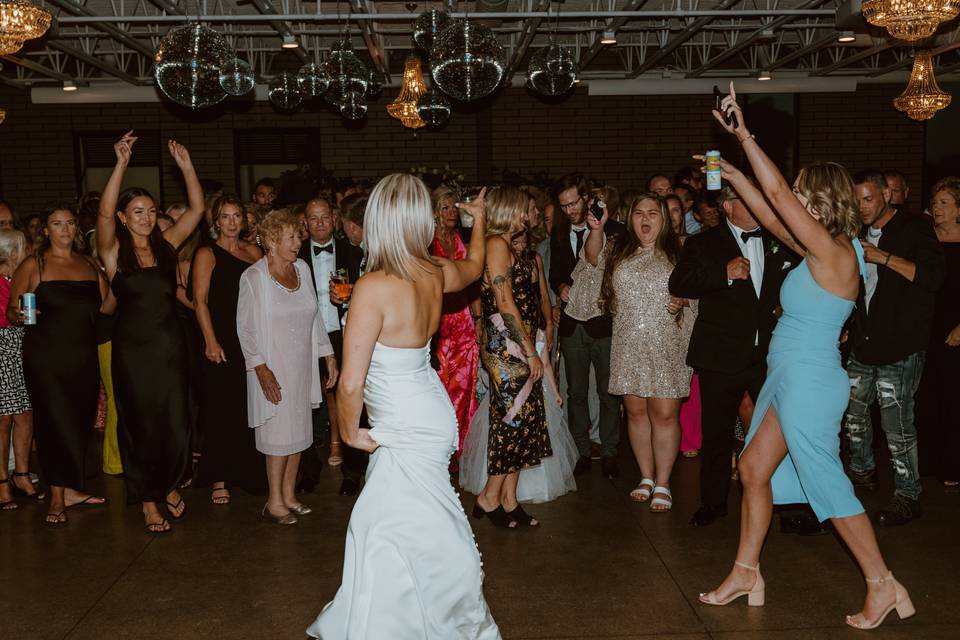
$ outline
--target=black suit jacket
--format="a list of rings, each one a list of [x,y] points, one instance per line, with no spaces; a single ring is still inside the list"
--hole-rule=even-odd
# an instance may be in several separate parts
[[[568,220],[564,219],[556,223],[551,240],[551,258],[548,279],[550,287],[559,296],[561,284],[573,285],[572,273],[578,261],[570,242],[570,230],[571,226]],[[583,323],[585,329],[590,336],[597,338],[610,336],[612,332],[612,318],[608,316],[600,316]],[[570,336],[579,322],[561,312],[558,334],[562,336]],[[604,230],[608,242],[615,241],[617,237],[625,231],[625,227],[620,223],[612,220],[607,222]],[[584,244],[589,233],[589,227],[584,237]]]
[[[699,300],[698,315],[691,336],[686,363],[695,368],[724,373],[733,373],[748,368],[757,356],[754,343],[756,337],[759,354],[765,354],[778,316],[780,286],[789,271],[800,259],[764,232],[764,269],[759,299],[750,279],[728,282],[726,267],[729,261],[742,255],[740,247],[725,221],[718,226],[687,238],[680,259],[669,279],[669,291],[675,296]]]
[[[346,268],[351,282],[355,283],[359,279],[360,271],[360,264],[362,257],[362,252],[359,247],[355,247],[344,238],[334,236],[335,264],[337,269]],[[305,261],[310,270],[314,291],[316,291],[317,276],[314,272],[313,261],[311,253],[312,249],[311,239],[307,239],[303,242],[297,256]],[[339,318],[342,318],[346,310],[341,305],[337,306]],[[329,278],[329,274],[320,274],[321,277]]]

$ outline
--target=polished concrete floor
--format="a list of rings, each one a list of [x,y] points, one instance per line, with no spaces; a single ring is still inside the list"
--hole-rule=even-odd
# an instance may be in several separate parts
[[[692,529],[686,522],[696,503],[697,459],[680,459],[675,476],[676,509],[670,514],[652,514],[626,496],[640,475],[625,454],[622,476],[614,483],[600,478],[598,466],[579,482],[579,490],[552,503],[527,509],[543,521],[542,528],[509,533],[471,519],[485,562],[487,599],[506,639],[636,638],[770,640],[873,637],[921,639],[960,638],[960,554],[956,553],[960,530],[960,493],[949,493],[931,479],[925,482],[924,518],[905,527],[879,531],[880,544],[899,579],[909,587],[919,614],[903,622],[893,614],[878,632],[861,632],[844,628],[843,615],[857,611],[865,591],[857,569],[834,536],[804,538],[779,534],[775,519],[762,561],[767,584],[767,606],[748,609],[743,600],[724,608],[700,606],[696,594],[717,584],[733,560],[738,528],[735,512],[710,528]],[[318,491],[302,498],[317,511],[293,527],[279,527],[259,518],[261,499],[237,493],[229,507],[213,507],[207,490],[185,490],[189,510],[170,536],[154,537],[143,532],[137,507],[124,507],[122,480],[108,477],[92,484],[111,499],[110,507],[72,511],[68,528],[51,530],[42,525],[43,505],[26,505],[17,512],[0,513],[0,637],[4,640],[61,639],[82,640],[230,638],[243,639],[302,639],[306,627],[339,586],[345,528],[353,501],[336,495],[340,474],[325,468]],[[870,508],[883,505],[890,488],[861,496]]]

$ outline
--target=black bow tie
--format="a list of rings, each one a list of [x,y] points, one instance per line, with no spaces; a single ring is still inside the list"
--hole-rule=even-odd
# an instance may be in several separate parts
[[[758,228],[751,231],[745,231],[741,232],[740,236],[743,242],[746,243],[752,238],[762,238],[762,232],[760,228]]]
[[[334,251],[334,247],[333,243],[328,243],[328,244],[321,246],[314,244],[313,247],[313,251],[315,256],[319,256],[323,252],[328,252],[333,255]]]

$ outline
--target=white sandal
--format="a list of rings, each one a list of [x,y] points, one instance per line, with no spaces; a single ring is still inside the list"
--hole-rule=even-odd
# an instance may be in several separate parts
[[[645,502],[650,499],[652,492],[656,485],[654,480],[649,478],[644,478],[636,488],[629,493],[631,500],[638,502]]]
[[[672,510],[672,495],[669,488],[657,485],[653,491],[653,498],[650,502],[650,511],[657,513],[666,512]]]

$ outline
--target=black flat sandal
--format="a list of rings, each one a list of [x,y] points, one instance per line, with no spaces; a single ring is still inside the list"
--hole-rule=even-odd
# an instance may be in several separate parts
[[[168,501],[165,501],[169,512],[170,517],[174,520],[179,520],[183,518],[185,514],[185,504],[182,498],[175,504],[173,504]],[[179,509],[179,516],[177,513]],[[180,510],[182,508],[183,506],[183,510]]]
[[[476,503],[473,509],[472,514],[474,518],[481,519],[485,517],[491,521],[495,526],[502,528],[514,529],[518,526],[516,522],[510,518],[501,505],[491,511],[485,511],[479,503]]]
[[[521,505],[518,504],[514,510],[510,511],[505,511],[505,515],[513,521],[517,523],[518,526],[531,527],[536,527],[540,526],[540,522],[535,520],[536,519],[525,512]]]
[[[29,499],[39,502],[43,501],[46,497],[46,493],[33,487],[35,492],[31,494],[20,488],[11,478],[10,483],[14,493],[18,493]],[[12,478],[23,477],[27,478],[31,485],[33,486],[29,472],[12,472]]]
[[[66,516],[66,510],[55,513],[47,513],[45,517],[45,523],[48,527],[55,528],[65,527],[68,523],[68,520]]]

